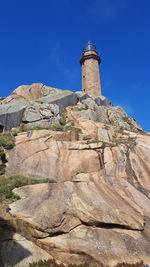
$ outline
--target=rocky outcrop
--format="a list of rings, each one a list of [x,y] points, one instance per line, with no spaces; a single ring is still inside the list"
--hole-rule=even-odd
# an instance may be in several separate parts
[[[11,99],[13,100],[9,103],[3,104],[3,100],[0,106],[0,126],[4,128],[7,131],[11,129],[20,125],[22,121],[22,119],[23,113],[27,104],[27,101],[22,99]]]
[[[96,122],[100,122],[104,124],[105,124],[105,128],[113,127],[117,127],[121,129],[125,129],[129,131],[141,131],[143,130],[139,124],[134,120],[126,114],[126,113],[122,108],[114,106],[103,106],[105,105],[99,106],[97,105],[94,100],[90,99],[86,99],[81,102],[80,101],[76,107],[68,107],[66,108],[64,113],[64,117],[66,121],[71,121],[71,120],[76,122],[76,125],[79,125],[82,118],[88,120],[89,124],[91,122],[89,121]]]
[[[96,139],[96,134],[94,140],[94,132],[93,135],[93,140],[72,141],[71,138],[81,139],[86,139],[84,134],[73,134],[61,132],[55,132],[48,130],[33,131],[21,134],[16,137],[16,145],[13,150],[7,150],[7,159],[8,161],[6,171],[7,175],[16,175],[31,176],[37,178],[48,178],[56,181],[69,180],[78,172],[89,172],[100,171],[104,166],[103,159],[100,166],[99,158],[109,158],[109,164],[105,164],[106,173],[114,176],[116,171],[119,172],[118,159],[119,155],[124,160],[124,164],[122,167],[122,171],[126,177],[127,175],[126,168],[126,164],[128,153],[128,146],[136,150],[136,154],[138,155],[137,149],[140,146],[139,150],[143,152],[143,161],[146,152],[143,147],[139,145],[140,142],[149,144],[149,136],[138,135],[127,132],[120,137],[120,134],[112,139],[112,131],[104,129],[103,133],[97,131],[100,139],[102,135],[101,141]],[[145,164],[148,167],[149,160],[147,156],[147,160]],[[135,145],[138,139],[138,145],[136,147]],[[116,147],[118,147],[118,153],[116,153]],[[140,162],[140,159],[136,159]],[[112,158],[112,164],[110,161]],[[131,150],[130,152],[132,156]]]
[[[70,91],[57,89],[40,84],[31,84],[33,85],[27,86],[23,85],[14,90],[12,94],[0,102],[0,126],[6,130],[10,130],[21,125],[22,123],[26,123],[25,128],[36,127],[41,127],[39,128],[47,127],[55,125],[58,125],[59,120],[58,119],[58,115],[63,111],[65,107],[69,106],[76,105],[78,100],[78,96]]]
[[[20,195],[22,199],[10,206],[12,215],[16,217],[15,221],[18,227],[22,232],[24,236],[28,236],[28,238],[43,248],[55,258],[60,260],[65,263],[70,262],[82,262],[82,254],[85,262],[91,258],[98,263],[102,262],[105,266],[109,265],[112,266],[120,262],[134,263],[142,259],[149,264],[149,240],[148,236],[150,231],[148,219],[149,215],[149,199],[141,193],[124,179],[115,187],[115,179],[109,179],[109,183],[100,179],[96,173],[81,175],[75,182],[68,182],[53,184],[48,184],[29,186],[15,190],[16,193]],[[136,201],[136,195],[139,195]]]
[[[105,141],[83,140],[84,134],[79,134],[77,140],[73,139],[69,132],[55,132],[47,130],[42,130],[19,134],[16,138],[16,145],[14,149],[7,152],[8,161],[7,174],[30,176],[48,178],[50,182],[49,184],[27,186],[14,190],[22,199],[10,205],[10,212],[13,217],[13,222],[17,227],[21,233],[56,259],[64,263],[90,261],[112,266],[120,262],[134,263],[143,260],[150,265],[149,257],[150,227],[149,221],[150,215],[149,205],[150,185],[149,181],[150,173],[149,167],[150,163],[150,136],[147,134],[141,134],[125,131],[121,134],[114,131],[116,138]],[[107,137],[110,136],[109,131],[105,129],[107,133]],[[97,123],[99,127],[103,125]]]
[[[81,93],[76,93],[61,92],[56,89],[38,85],[40,89],[37,93],[39,98],[33,102],[33,90],[27,89],[26,106],[21,119],[21,123],[28,131],[20,133],[15,132],[15,145],[13,149],[5,149],[6,171],[6,176],[18,175],[24,177],[33,177],[37,179],[48,178],[49,182],[45,184],[29,185],[14,189],[15,194],[20,195],[20,199],[10,204],[5,220],[10,223],[17,233],[15,236],[17,244],[33,254],[33,258],[28,255],[20,260],[25,267],[38,255],[37,262],[40,257],[44,259],[51,257],[65,264],[74,263],[90,262],[99,267],[101,263],[105,266],[113,266],[122,262],[133,264],[142,260],[146,264],[150,264],[150,167],[150,134],[144,132],[140,126],[119,107],[114,107],[105,97],[97,98]],[[8,263],[5,256],[14,242],[14,238],[3,244],[1,249],[2,261]],[[17,92],[19,98],[26,98],[20,88]],[[17,261],[14,266],[19,267],[19,259],[21,253],[18,248]],[[53,125],[53,127],[46,129],[34,130],[28,129],[35,127],[44,128]],[[9,104],[5,102],[2,107]]]
[[[55,104],[45,104],[35,103],[31,102],[27,107],[24,113],[22,118],[22,122],[24,125],[24,129],[34,128],[38,127],[39,128],[45,128],[56,125],[59,125],[60,117],[59,106]]]
[[[107,114],[109,109],[112,105],[110,101],[106,97],[102,96],[101,97],[89,96],[81,92],[74,93],[70,91],[57,89],[55,88],[49,87],[39,83],[37,83],[28,86],[24,85],[17,88],[13,91],[11,95],[7,97],[0,101],[0,128],[6,130],[10,130],[19,126],[23,127],[25,129],[33,128],[37,127],[40,128],[44,128],[49,127],[55,125],[55,126],[59,125],[60,116],[61,116],[65,108],[69,106],[75,106],[78,104],[79,109],[83,109],[81,115],[81,117],[95,121],[105,122],[105,123],[109,122]],[[119,109],[114,110],[114,117],[118,113],[120,113]],[[88,111],[83,108],[87,107]],[[100,120],[99,114],[102,115]],[[127,117],[126,113],[124,116]]]
[[[12,99],[23,99],[27,101],[32,101],[41,98],[50,94],[54,95],[58,94],[63,91],[55,88],[46,86],[40,83],[34,83],[30,85],[22,85],[16,88],[3,102],[4,104],[12,101]],[[69,94],[72,92],[66,91],[64,91],[64,94]]]

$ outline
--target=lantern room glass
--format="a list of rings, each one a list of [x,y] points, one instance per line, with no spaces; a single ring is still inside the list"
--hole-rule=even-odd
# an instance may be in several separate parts
[[[89,42],[84,46],[83,50],[84,52],[87,51],[92,51],[90,50],[96,51],[96,47],[93,43]]]

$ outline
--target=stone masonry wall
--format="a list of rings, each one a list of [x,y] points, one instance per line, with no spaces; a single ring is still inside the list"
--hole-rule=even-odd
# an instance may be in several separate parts
[[[90,95],[94,94],[94,95],[98,96],[102,95],[101,88],[100,76],[99,65],[98,60],[97,60],[93,58],[88,58],[90,59],[85,59],[85,60],[82,65],[82,89],[86,94]],[[84,54],[88,55],[86,54],[90,52],[94,53],[94,51],[89,51]]]

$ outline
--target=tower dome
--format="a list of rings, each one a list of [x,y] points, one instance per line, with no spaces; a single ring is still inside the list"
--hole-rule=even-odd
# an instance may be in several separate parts
[[[91,50],[96,51],[96,46],[92,43],[89,41],[83,48],[84,53],[86,51],[90,51]]]

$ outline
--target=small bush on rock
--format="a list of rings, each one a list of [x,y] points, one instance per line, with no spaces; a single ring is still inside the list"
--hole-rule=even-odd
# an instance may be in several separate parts
[[[83,135],[83,140],[86,140],[84,141],[89,140],[91,139],[91,137],[85,136],[84,136]]]
[[[9,149],[13,148],[15,144],[15,139],[13,135],[11,135],[11,133],[6,132],[1,134],[0,135],[0,146],[4,148]]]
[[[89,109],[88,105],[86,104],[84,107],[78,108],[78,111],[87,110]]]
[[[60,120],[60,124],[61,126],[65,126],[66,125],[66,121],[62,120]]]

